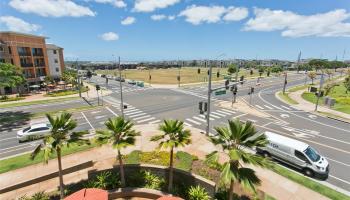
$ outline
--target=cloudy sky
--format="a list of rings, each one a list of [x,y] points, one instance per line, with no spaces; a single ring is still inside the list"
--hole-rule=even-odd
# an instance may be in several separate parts
[[[297,59],[298,53],[302,50],[302,58],[325,58],[342,60],[345,51],[345,59],[350,59],[350,0],[201,0],[34,0],[0,0],[0,31],[8,30],[48,36],[47,42],[56,44],[65,48],[65,58],[69,60],[113,60],[112,54],[121,56],[122,60],[136,61],[147,60],[186,59],[214,59],[219,55],[225,54],[222,59],[236,58],[259,59],[268,59],[272,58],[293,60]]]

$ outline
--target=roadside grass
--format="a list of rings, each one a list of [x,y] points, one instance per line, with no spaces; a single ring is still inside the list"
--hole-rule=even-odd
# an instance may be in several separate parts
[[[32,105],[48,103],[60,102],[65,101],[79,99],[79,97],[68,97],[66,98],[53,99],[45,100],[41,100],[26,102],[21,102],[11,103],[1,104],[0,102],[0,108],[5,108],[14,107],[23,106]]]
[[[329,198],[333,200],[350,200],[350,197],[344,194],[333,189],[323,185],[304,176],[285,168],[275,164],[272,170],[277,173],[291,180],[308,188]]]
[[[13,97],[3,96],[1,97],[0,98],[0,104],[2,102],[6,102],[17,101],[25,99],[24,97]]]
[[[178,82],[177,77],[179,73],[179,68],[170,68],[168,69],[156,69],[146,70],[138,70],[134,69],[130,70],[122,70],[122,76],[126,79],[130,79],[139,81],[143,81],[149,83],[149,75],[151,75],[151,84],[177,84]],[[207,72],[208,68],[200,68],[200,74],[197,73],[198,67],[183,67],[180,71],[180,78],[181,76],[180,84],[192,83],[201,82],[205,82],[207,78]],[[227,74],[227,68],[213,68],[212,71],[213,75],[212,79],[213,81],[224,80],[224,74]],[[245,69],[241,69],[239,73],[239,77],[243,75],[245,79],[253,77],[258,77],[258,71],[254,70],[253,75],[250,75],[250,70]],[[96,70],[96,73],[117,76],[117,70]],[[220,77],[217,77],[217,72],[221,71],[220,72]],[[234,73],[231,77],[235,77]]]
[[[53,97],[66,96],[76,94],[80,93],[79,92],[79,90],[75,89],[73,90],[68,90],[54,91],[44,95],[46,97]],[[81,89],[81,93],[88,91],[89,89],[85,87],[82,87]]]
[[[305,89],[311,86],[314,86],[310,84],[306,84],[308,85],[302,85],[293,87],[288,89],[288,92],[295,92],[299,90]]]
[[[30,154],[32,153],[28,153],[10,158],[2,160],[0,160],[0,174],[3,173],[13,170],[21,168],[35,164],[43,162],[43,152],[40,152],[37,157],[33,160],[30,159]],[[91,149],[97,146],[95,143],[88,145],[87,144],[83,145],[71,144],[69,147],[69,149],[66,145],[62,150],[62,156],[63,156]],[[53,159],[57,157],[57,155],[53,155],[50,159]]]
[[[299,103],[297,102],[291,98],[290,98],[288,94],[290,93],[288,92],[287,91],[284,95],[283,92],[281,92],[281,91],[276,94],[282,99],[290,104],[295,105]]]

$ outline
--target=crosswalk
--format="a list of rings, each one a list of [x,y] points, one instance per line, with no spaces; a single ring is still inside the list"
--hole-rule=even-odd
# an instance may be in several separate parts
[[[203,99],[207,99],[208,98],[207,95],[203,94],[200,94],[192,91],[181,89],[175,88],[170,90],[174,91],[179,92],[186,94],[187,94],[198,97]],[[212,96],[211,101],[219,103],[221,102],[225,102],[224,100],[218,99],[214,97],[213,98]]]
[[[212,121],[218,120],[222,118],[225,118],[233,116],[236,112],[231,110],[225,109],[219,109],[210,113],[210,115],[209,120]],[[196,115],[185,119],[184,125],[192,127],[193,126],[199,126],[203,124],[206,124],[206,121],[207,119],[205,115]]]
[[[137,92],[142,91],[151,90],[155,88],[150,87],[145,87],[133,86],[129,86],[127,87],[123,87],[123,93]],[[113,92],[118,93],[120,93],[120,87],[112,87],[114,88],[110,88]]]
[[[129,104],[125,103],[124,104],[128,106],[128,108],[124,110],[124,114],[127,118],[132,120],[137,124],[144,124],[146,123],[151,124],[155,124],[161,122],[161,120],[157,119],[154,117],[135,107]],[[108,97],[105,97],[105,101],[112,105],[114,108],[120,111],[120,101],[110,96],[106,96]]]
[[[290,111],[299,111],[293,107],[289,107],[284,105],[269,105],[263,104],[265,105],[259,104],[259,105],[257,104],[255,105],[254,106],[254,107],[259,109],[262,110],[275,110]]]

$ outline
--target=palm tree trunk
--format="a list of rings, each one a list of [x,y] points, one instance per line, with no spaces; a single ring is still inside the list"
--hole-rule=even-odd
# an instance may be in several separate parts
[[[173,179],[173,146],[170,151],[170,158],[169,173],[168,188],[168,192],[171,192],[172,191]]]
[[[57,152],[58,166],[59,170],[58,173],[59,177],[60,191],[60,198],[63,199],[64,199],[64,191],[63,176],[62,170],[61,155],[61,150],[58,146],[57,148]]]
[[[121,154],[119,149],[118,151],[118,156],[120,171],[121,183],[121,187],[125,187],[125,177],[122,158]]]
[[[229,198],[227,199],[232,200],[233,200],[234,186],[234,182],[235,181],[231,180],[230,185],[229,194],[228,192]]]

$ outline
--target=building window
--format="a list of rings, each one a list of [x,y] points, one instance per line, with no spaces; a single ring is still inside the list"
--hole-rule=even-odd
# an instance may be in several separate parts
[[[13,66],[14,62],[13,59],[11,57],[11,63]]]
[[[54,62],[57,63],[58,63],[58,59],[55,59]]]
[[[0,63],[5,63],[5,59],[0,59]]]
[[[8,47],[9,53],[10,54],[12,54],[12,51],[10,46]]]
[[[4,49],[1,45],[0,47],[0,52],[3,52],[4,50]]]
[[[55,50],[53,50],[53,54],[57,54],[57,51]]]
[[[59,72],[59,68],[56,68],[56,72]]]

